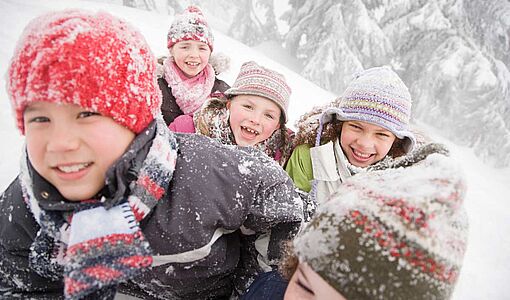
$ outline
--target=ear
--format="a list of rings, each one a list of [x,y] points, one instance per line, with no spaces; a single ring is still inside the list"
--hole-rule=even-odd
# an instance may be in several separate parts
[[[232,99],[228,99],[226,102],[226,107],[229,111],[230,110],[230,106],[231,106]]]

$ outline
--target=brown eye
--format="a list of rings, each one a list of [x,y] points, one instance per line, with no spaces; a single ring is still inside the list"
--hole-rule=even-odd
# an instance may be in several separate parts
[[[86,112],[81,112],[78,114],[78,118],[85,118],[93,116],[99,116],[100,114],[96,112],[88,111],[84,111]]]
[[[28,123],[38,123],[49,122],[50,120],[49,118],[42,116],[35,116],[37,117],[33,117],[29,119],[28,118]]]

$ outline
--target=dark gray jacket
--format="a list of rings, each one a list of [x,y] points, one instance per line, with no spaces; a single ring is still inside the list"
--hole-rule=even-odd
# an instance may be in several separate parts
[[[302,202],[291,180],[273,160],[260,152],[253,149],[222,145],[204,136],[177,134],[178,158],[170,188],[154,209],[140,224],[141,228],[153,251],[154,265],[151,270],[119,287],[121,292],[147,299],[218,299],[228,297],[236,290],[241,292],[253,277],[262,270],[256,259],[262,257],[270,261],[278,258],[280,242],[294,235],[303,217]],[[0,295],[19,295],[23,298],[61,298],[63,286],[61,282],[39,276],[28,266],[28,253],[39,227],[23,200],[19,183],[16,179],[0,197]],[[255,240],[264,235],[269,242],[266,253],[255,252]]]

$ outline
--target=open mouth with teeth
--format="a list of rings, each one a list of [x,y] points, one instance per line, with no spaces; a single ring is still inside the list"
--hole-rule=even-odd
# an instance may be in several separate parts
[[[258,136],[260,133],[257,131],[244,126],[241,126],[242,131],[250,135]]]
[[[79,164],[65,165],[61,165],[54,167],[54,169],[67,174],[71,173],[75,173],[80,171],[92,165],[92,163],[81,163]]]
[[[186,62],[186,65],[193,67],[196,67],[200,65],[200,63],[198,62]]]
[[[351,148],[352,150],[353,156],[358,160],[362,161],[366,161],[373,157],[375,154],[364,153]]]

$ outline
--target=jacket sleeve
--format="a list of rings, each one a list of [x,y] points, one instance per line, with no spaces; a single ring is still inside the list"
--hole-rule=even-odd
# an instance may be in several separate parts
[[[39,227],[23,200],[21,188],[18,180],[14,180],[0,198],[0,294],[7,298],[38,299],[57,299],[62,298],[63,283],[51,280],[40,276],[33,270],[29,267],[29,259],[30,247],[39,229]]]
[[[287,163],[285,170],[292,179],[297,187],[301,190],[307,193],[311,191],[311,182],[313,179],[313,172],[309,146],[305,144],[296,147],[293,152]]]
[[[258,177],[258,184],[255,194],[255,200],[251,206],[246,220],[243,225],[247,230],[267,235],[267,240],[262,247],[258,245],[258,249],[266,249],[268,253],[261,253],[268,258],[270,262],[279,258],[280,252],[280,244],[284,241],[292,238],[299,228],[304,218],[304,203],[302,196],[298,191],[291,179],[279,165],[273,160],[260,152],[259,166],[255,165],[253,169],[258,171],[254,175]]]

